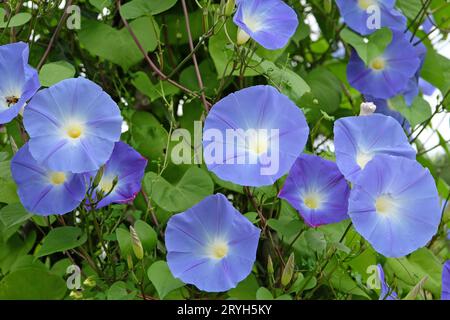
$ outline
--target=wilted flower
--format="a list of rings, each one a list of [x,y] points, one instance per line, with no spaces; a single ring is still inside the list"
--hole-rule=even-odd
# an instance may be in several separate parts
[[[442,289],[441,300],[450,300],[450,260],[446,261],[443,267],[442,276]]]
[[[405,37],[403,33],[394,32],[392,42],[388,45],[383,54],[374,58],[366,65],[364,61],[360,58],[355,50],[353,49],[347,69],[347,75],[349,83],[355,88],[363,94],[382,99],[389,99],[405,91],[410,80],[415,76],[421,65],[421,61],[414,47]]]
[[[381,287],[381,291],[380,293],[379,300],[397,300],[398,296],[396,292],[392,291],[392,290],[386,282],[385,277],[384,271],[381,265],[379,263],[377,266],[377,271]]]
[[[294,10],[283,1],[279,0],[241,0],[237,2],[237,11],[234,16],[233,21],[239,27],[238,34],[238,44],[244,44],[250,37],[258,43],[267,49],[272,50],[283,48],[294,34],[298,25],[298,19]]]
[[[208,197],[198,204],[182,213],[172,216],[167,225],[165,236],[166,245],[168,253],[167,258],[168,265],[173,275],[188,284],[193,284],[201,290],[209,292],[222,292],[233,288],[241,281],[246,278],[251,271],[255,260],[260,232],[255,226],[233,207],[223,194],[217,194]]]
[[[336,3],[347,26],[362,35],[367,35],[383,27],[388,27],[391,29],[402,31],[406,29],[406,18],[399,12],[395,10],[395,0],[336,0]],[[376,20],[379,16],[379,21]]]
[[[28,45],[22,42],[0,46],[0,124],[8,123],[18,115],[21,109],[25,104],[36,92],[40,86],[37,71],[28,65],[29,50]]]
[[[60,214],[68,213],[78,207],[84,198],[86,190],[86,184],[84,174],[75,174],[68,172],[53,171],[37,163],[31,155],[29,151],[29,145],[25,144],[16,154],[11,161],[11,169],[12,175],[18,187],[18,195],[24,207],[30,212],[41,215]]]
[[[388,257],[399,257],[404,256],[426,245],[427,243],[437,231],[440,223],[441,213],[439,202],[439,197],[435,183],[428,169],[424,169],[418,162],[405,158],[386,155],[378,155],[368,163],[355,182],[349,198],[349,215],[357,232],[361,234],[374,248],[378,252]]]
[[[391,117],[380,114],[372,114],[374,115],[359,117],[350,117],[342,118],[336,121],[334,127],[335,145],[336,163],[340,170],[347,180],[354,182],[361,171],[377,154],[386,154],[414,159],[416,155],[416,151],[412,148],[401,126]]]
[[[118,106],[98,85],[84,78],[78,78],[64,80],[55,85],[36,94],[26,108],[24,114],[24,125],[30,137],[29,148],[32,155],[37,161],[45,166],[58,171],[67,171],[78,173],[96,170],[110,158],[115,142],[120,140],[122,120]]]
[[[282,176],[287,173],[296,159],[302,152],[308,138],[309,129],[302,111],[291,100],[271,86],[254,86],[231,94],[221,100],[213,106],[205,121],[203,136],[204,156],[208,169],[213,172],[221,179],[242,185],[253,186],[271,185]]]
[[[141,182],[144,175],[147,164],[147,160],[131,147],[125,143],[121,142],[117,142],[112,153],[111,157],[104,166],[101,178],[96,191],[105,196],[97,203],[96,208],[100,208],[112,203],[127,203],[134,200],[137,194],[141,189]]]
[[[347,219],[348,199],[350,190],[347,183],[334,162],[326,160],[317,156],[304,154],[299,157],[291,169],[284,185],[279,195],[279,197],[288,201],[300,214],[308,225],[316,227],[325,224],[335,223]]]

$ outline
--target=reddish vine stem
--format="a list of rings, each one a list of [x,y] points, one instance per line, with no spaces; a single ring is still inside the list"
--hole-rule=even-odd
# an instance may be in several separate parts
[[[201,98],[206,112],[208,112],[210,107],[210,106],[206,98],[204,90],[204,86],[201,74],[196,56],[190,27],[189,16],[185,0],[181,1],[182,5],[185,19],[187,35],[188,35],[188,39],[190,50],[192,55],[192,59],[197,79],[201,93]]]
[[[149,66],[158,76],[162,81],[167,81],[181,90],[197,98],[201,98],[198,94],[187,88],[175,81],[166,76],[156,65],[149,56],[146,51],[142,45],[126,19],[122,16],[121,12],[121,0],[116,1],[121,20],[130,34],[134,41],[137,46],[143,55],[146,61]]]
[[[74,0],[68,0],[64,9],[64,12],[59,21],[57,26],[43,55],[37,66],[37,70],[39,71],[41,69],[48,57],[59,34],[62,27],[68,16],[67,8],[68,8],[72,5],[73,1]]]

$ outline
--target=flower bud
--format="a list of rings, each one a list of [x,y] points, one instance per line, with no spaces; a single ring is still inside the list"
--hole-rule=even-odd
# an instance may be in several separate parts
[[[96,286],[96,282],[94,278],[94,277],[91,276],[87,278],[83,283],[86,287],[90,287],[91,288]]]
[[[287,262],[282,274],[281,281],[282,286],[285,287],[290,283],[293,277],[295,266],[294,252],[293,254],[292,252]]]
[[[71,291],[70,295],[69,295],[71,299],[79,300],[83,298],[83,295],[81,291]]]
[[[137,258],[137,259],[142,260],[144,257],[144,252],[141,240],[139,238],[134,228],[130,226],[130,231],[132,239],[132,245],[134,253]]]
[[[367,116],[373,114],[376,110],[377,107],[376,106],[373,102],[363,102],[360,107],[360,116]]]
[[[235,6],[235,0],[228,0],[225,7],[225,11],[224,12],[225,16],[231,16],[234,10]]]
[[[237,45],[243,45],[250,39],[250,35],[248,35],[245,31],[240,28],[239,27],[237,34]]]
[[[130,270],[133,269],[134,266],[132,257],[131,255],[127,255],[127,263],[128,267]]]
[[[267,271],[270,275],[274,274],[274,268],[272,259],[270,255],[268,256]]]
[[[331,13],[332,9],[332,0],[324,0],[324,10],[326,14],[327,12],[327,14]]]

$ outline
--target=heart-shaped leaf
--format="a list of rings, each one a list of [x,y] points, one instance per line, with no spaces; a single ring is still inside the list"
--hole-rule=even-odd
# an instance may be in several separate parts
[[[184,286],[184,283],[178,279],[174,278],[166,262],[164,261],[157,261],[150,266],[147,273],[148,277],[155,287],[155,288],[159,295],[160,299],[164,299],[167,294],[175,290]]]
[[[191,207],[196,204],[207,196],[213,193],[214,185],[211,178],[207,172],[197,167],[190,167],[177,184],[173,185],[160,176],[153,172],[147,173],[144,179],[144,187],[146,191],[155,202],[159,206],[163,209],[170,212],[181,212]]]
[[[134,19],[146,15],[155,15],[164,12],[172,7],[176,4],[177,0],[154,0],[150,1],[146,0],[134,0],[127,3],[122,6],[121,11],[122,16],[127,19]]]
[[[78,33],[80,43],[93,55],[103,58],[121,66],[124,70],[128,70],[132,66],[141,61],[144,57],[127,29],[123,27],[120,31],[101,22],[92,20],[86,20],[81,22],[83,26]],[[142,17],[131,22],[130,26],[134,32],[139,41],[147,52],[153,51],[156,47],[159,36],[159,29],[156,23],[152,17]]]
[[[26,12],[20,13],[18,13],[12,17],[8,24],[8,19],[4,18],[6,14],[4,9],[0,7],[0,29],[8,27],[9,28],[21,26],[25,24],[30,20],[32,16],[31,14]]]
[[[43,66],[39,73],[39,79],[42,86],[48,87],[61,81],[65,79],[73,77],[75,74],[75,68],[69,63],[65,61],[59,61],[55,62],[49,63]]]
[[[87,237],[80,228],[76,227],[68,226],[52,229],[49,233],[43,240],[42,248],[38,252],[36,258],[49,255],[53,253],[65,251],[78,247],[86,242]]]

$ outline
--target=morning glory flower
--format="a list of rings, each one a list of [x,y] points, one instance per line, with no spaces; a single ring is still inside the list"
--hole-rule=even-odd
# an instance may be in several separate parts
[[[294,10],[281,0],[242,0],[237,3],[237,10],[233,19],[234,23],[239,27],[238,32],[238,44],[243,44],[251,38],[267,49],[272,50],[280,49],[286,46],[289,40],[294,34],[298,25],[298,19]]]
[[[122,120],[118,106],[100,87],[91,81],[80,77],[80,78],[64,80],[53,86],[37,93],[30,102],[24,112],[24,126],[30,137],[29,147],[32,155],[38,162],[56,171],[69,171],[75,173],[87,172],[97,170],[110,158],[115,142],[120,140]]]
[[[413,46],[405,37],[403,33],[394,32],[392,42],[388,45],[383,54],[372,59],[367,66],[353,49],[347,68],[347,75],[349,83],[362,94],[381,99],[388,99],[396,96],[406,90],[410,79],[414,77],[419,69],[421,64],[421,60]]]
[[[412,148],[402,128],[394,118],[380,114],[374,114],[367,116],[341,118],[335,122],[334,128],[336,161],[337,165],[347,180],[354,182],[357,177],[370,161],[378,154],[386,154],[414,159],[416,155],[416,151]]]
[[[237,284],[248,276],[252,269],[256,256],[260,230],[234,208],[224,195],[217,194],[208,197],[193,207],[182,213],[172,216],[168,222],[165,237],[168,265],[173,275],[186,283],[194,285],[201,290],[209,292],[221,292],[234,288]]]
[[[381,288],[380,297],[379,295],[379,300],[398,300],[398,296],[396,292],[392,291],[392,290],[386,282],[385,277],[384,271],[381,265],[379,263],[377,266],[377,271]]]
[[[365,100],[373,103],[377,106],[376,107],[375,113],[379,113],[394,118],[403,128],[406,132],[410,132],[411,127],[409,122],[401,113],[397,111],[392,109],[389,105],[387,100],[381,99],[377,99],[366,95]]]
[[[299,157],[291,169],[284,185],[279,195],[279,197],[288,201],[300,214],[308,225],[314,227],[326,224],[335,223],[347,219],[348,203],[348,198],[350,190],[348,184],[334,162],[322,158],[318,156],[304,154]]]
[[[446,262],[443,267],[442,276],[442,289],[441,300],[450,300],[450,260],[446,261]]]
[[[96,208],[100,208],[112,203],[127,203],[133,201],[137,194],[141,189],[141,182],[144,175],[147,162],[147,160],[131,147],[125,143],[121,142],[116,142],[111,158],[104,165],[102,177],[96,190],[106,196],[97,203]]]
[[[205,121],[203,136],[204,156],[207,167],[221,179],[242,185],[251,186],[271,185],[282,176],[287,173],[297,158],[302,152],[308,138],[309,129],[302,111],[287,97],[271,86],[260,85],[247,88],[228,95],[213,106]]]
[[[28,65],[29,50],[28,45],[21,42],[0,46],[0,124],[4,124],[9,122],[17,116],[25,104],[36,92],[40,86],[37,71]]]
[[[373,247],[376,251],[388,257],[402,257],[426,245],[437,232],[441,218],[441,211],[438,192],[433,178],[429,171],[421,166],[418,162],[402,157],[396,157],[384,154],[375,156],[373,160],[368,163],[355,182],[350,194],[349,203],[349,215],[357,232],[363,236]]]
[[[40,215],[46,216],[52,214],[65,214],[77,208],[84,198],[86,190],[86,182],[83,174],[75,174],[68,172],[55,171],[48,168],[37,163],[29,151],[29,144],[27,143],[16,153],[11,162],[11,168],[12,176],[17,185],[19,197],[23,205],[29,212]]]
[[[402,31],[406,29],[406,18],[394,8],[395,4],[395,0],[336,0],[336,3],[344,20],[348,27],[362,35],[368,35],[383,27],[387,27],[394,30]],[[377,15],[380,20],[376,21]],[[380,25],[375,25],[377,21]]]

